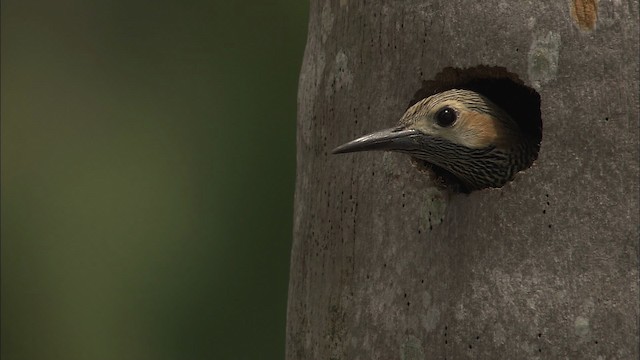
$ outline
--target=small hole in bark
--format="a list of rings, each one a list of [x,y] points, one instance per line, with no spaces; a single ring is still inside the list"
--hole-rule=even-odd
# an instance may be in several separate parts
[[[542,124],[540,108],[540,96],[535,90],[525,85],[517,74],[509,72],[503,67],[479,66],[462,69],[449,67],[444,69],[431,80],[422,81],[423,87],[416,92],[409,106],[438,93],[455,89],[475,92],[488,101],[483,100],[472,94],[458,95],[453,105],[465,109],[465,100],[487,103],[480,107],[472,107],[463,110],[471,114],[478,113],[479,117],[469,116],[479,122],[486,121],[491,122],[494,116],[507,120],[501,123],[509,125],[496,127],[496,138],[489,138],[478,147],[470,146],[464,141],[454,138],[440,139],[447,144],[448,154],[444,159],[478,159],[462,166],[454,161],[448,162],[432,154],[439,153],[443,146],[431,145],[431,149],[426,144],[437,144],[437,142],[424,142],[420,151],[423,159],[413,161],[420,171],[429,173],[434,179],[435,184],[455,192],[469,192],[486,188],[499,188],[512,180],[517,173],[530,167],[537,158],[542,138]],[[375,150],[399,151],[417,154],[417,149],[405,150],[402,141],[391,142],[391,140],[374,141],[355,142],[340,149],[339,153]],[[413,109],[403,119],[402,125],[411,124],[422,115],[423,109]],[[424,135],[438,137],[416,126],[416,129]],[[484,171],[489,163],[492,171]],[[392,136],[384,133],[378,136]],[[505,157],[509,152],[515,155]]]
[[[518,172],[530,167],[537,158],[542,138],[542,123],[540,107],[540,95],[533,89],[525,85],[518,75],[510,72],[505,67],[492,67],[483,65],[464,69],[447,67],[436,75],[433,80],[422,81],[423,87],[416,92],[409,104],[409,107],[428,97],[447,90],[455,89],[470,90],[480,94],[487,98],[511,117],[522,135],[520,141],[528,145],[526,160],[516,166]],[[472,191],[490,187],[501,187],[512,179],[507,176],[503,179],[493,181],[479,182],[471,185],[464,181],[447,169],[424,160],[414,160],[419,169],[429,171],[434,178],[436,184],[456,192],[468,193]]]

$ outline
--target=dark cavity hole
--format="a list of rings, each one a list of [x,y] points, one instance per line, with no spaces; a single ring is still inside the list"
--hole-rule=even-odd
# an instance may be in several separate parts
[[[423,99],[446,90],[461,89],[474,91],[486,97],[503,110],[515,121],[528,142],[533,143],[533,156],[520,167],[519,171],[529,168],[537,158],[542,138],[542,123],[540,107],[540,95],[533,89],[525,85],[518,75],[510,72],[503,67],[481,65],[476,67],[462,69],[449,67],[444,69],[431,80],[422,80],[422,88],[415,93],[413,99],[409,102],[409,107]],[[421,170],[431,170],[430,173],[435,177],[436,183],[455,192],[469,193],[474,190],[465,185],[454,175],[445,169],[422,160],[412,159]]]

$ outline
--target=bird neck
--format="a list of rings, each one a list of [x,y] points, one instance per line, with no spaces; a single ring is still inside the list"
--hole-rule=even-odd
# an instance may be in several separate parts
[[[411,155],[419,159],[426,161],[444,169],[452,174],[457,178],[470,190],[474,190],[489,187],[499,187],[511,179],[522,167],[519,166],[518,155],[522,151],[512,148],[506,149],[493,146],[482,148],[469,148],[441,138],[432,138],[416,151],[411,151]]]

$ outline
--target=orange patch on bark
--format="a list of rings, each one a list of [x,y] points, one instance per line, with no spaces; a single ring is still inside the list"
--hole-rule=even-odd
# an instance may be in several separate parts
[[[584,31],[590,31],[594,29],[596,24],[597,16],[597,0],[572,0],[571,14],[574,20],[577,24],[580,29]]]

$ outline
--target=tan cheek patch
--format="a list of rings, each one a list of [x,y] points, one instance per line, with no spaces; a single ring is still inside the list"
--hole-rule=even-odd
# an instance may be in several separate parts
[[[457,127],[462,144],[472,148],[482,148],[494,144],[495,146],[498,138],[500,129],[498,127],[499,125],[490,116],[474,112],[464,113],[460,120],[462,120]]]

